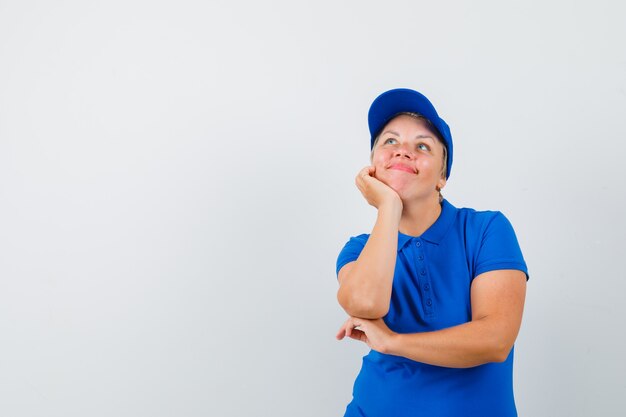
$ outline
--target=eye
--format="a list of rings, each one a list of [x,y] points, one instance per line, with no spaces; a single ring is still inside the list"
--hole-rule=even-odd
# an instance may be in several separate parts
[[[430,151],[430,147],[426,144],[424,143],[420,143],[417,145],[418,149],[426,151]]]
[[[396,141],[396,142],[398,141],[394,138],[389,138],[385,140],[384,143],[385,144],[391,143],[391,141]]]

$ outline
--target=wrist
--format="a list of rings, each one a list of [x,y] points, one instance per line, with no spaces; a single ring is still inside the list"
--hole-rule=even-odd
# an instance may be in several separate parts
[[[402,213],[403,207],[402,201],[398,198],[396,199],[388,200],[381,204],[379,208],[379,212],[389,213],[400,217]]]
[[[399,333],[391,332],[385,344],[384,348],[384,352],[380,352],[386,354],[400,356],[400,348],[402,341],[402,337],[403,335]]]

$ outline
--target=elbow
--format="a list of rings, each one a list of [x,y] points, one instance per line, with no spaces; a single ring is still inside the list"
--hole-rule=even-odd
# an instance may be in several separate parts
[[[357,307],[350,310],[350,312],[346,311],[349,314],[354,317],[358,317],[360,318],[374,320],[382,318],[387,315],[389,310],[389,306],[379,305],[374,304],[370,305],[366,305]]]
[[[512,350],[513,344],[507,341],[503,340],[498,340],[493,343],[489,352],[489,362],[500,363],[505,362],[508,358]]]
[[[368,297],[350,295],[340,290],[337,295],[338,302],[347,314],[353,317],[368,319],[378,319],[384,317],[389,312],[389,302],[385,302]]]

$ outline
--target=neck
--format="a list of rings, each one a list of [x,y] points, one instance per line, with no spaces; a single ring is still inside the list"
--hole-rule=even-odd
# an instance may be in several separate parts
[[[436,200],[430,200],[418,203],[404,204],[402,214],[399,225],[399,231],[404,234],[411,236],[421,236],[438,218],[442,210],[438,195],[437,196]]]

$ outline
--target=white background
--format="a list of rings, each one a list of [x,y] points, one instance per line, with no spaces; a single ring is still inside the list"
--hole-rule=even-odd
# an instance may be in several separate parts
[[[365,347],[353,341],[336,342],[333,337],[345,316],[336,302],[335,260],[349,236],[371,231],[376,214],[354,186],[354,175],[368,163],[369,145],[366,117],[371,100],[388,88],[409,87],[427,94],[451,128],[455,144],[454,166],[444,196],[457,207],[503,210],[514,226],[531,273],[523,327],[516,344],[515,389],[520,416],[621,416],[624,398],[625,238],[626,40],[625,7],[621,1],[318,1],[0,1],[0,416],[339,416],[344,412]]]

